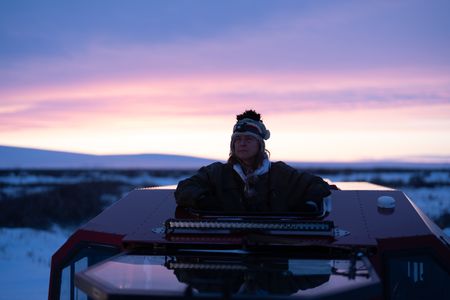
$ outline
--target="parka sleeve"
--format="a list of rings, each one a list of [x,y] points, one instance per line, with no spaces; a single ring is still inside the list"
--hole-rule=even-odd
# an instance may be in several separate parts
[[[175,194],[176,203],[181,206],[186,207],[190,207],[198,209],[214,209],[214,204],[212,195],[214,194],[214,185],[212,181],[212,174],[211,174],[214,164],[200,168],[196,174],[186,179],[179,182],[176,189]]]
[[[321,207],[321,203],[324,198],[331,194],[329,185],[320,177],[306,172],[302,172],[290,167],[285,169],[286,186],[285,187],[287,191],[288,205],[290,209],[297,211],[301,211],[305,209],[306,202],[311,201],[317,204],[318,207]]]
[[[306,201],[312,201],[316,203],[320,203],[323,199],[331,194],[330,190],[330,186],[321,178],[317,176],[313,175],[310,174],[311,178],[306,190],[304,197]]]

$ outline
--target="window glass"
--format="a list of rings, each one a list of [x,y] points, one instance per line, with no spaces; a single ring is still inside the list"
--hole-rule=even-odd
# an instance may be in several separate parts
[[[67,266],[67,267],[63,269],[61,279],[60,299],[61,300],[70,300],[70,266]]]
[[[424,255],[410,255],[401,257],[393,256],[388,259],[388,278],[390,299],[424,299],[431,298],[436,296],[440,299],[450,299],[450,274],[442,268],[430,255],[422,254]]]

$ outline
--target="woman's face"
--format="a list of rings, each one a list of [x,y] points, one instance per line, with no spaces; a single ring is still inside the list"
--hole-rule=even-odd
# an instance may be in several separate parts
[[[245,162],[250,163],[255,158],[259,151],[259,147],[260,147],[258,140],[254,137],[250,135],[239,135],[235,137],[234,144],[234,150],[236,157]]]

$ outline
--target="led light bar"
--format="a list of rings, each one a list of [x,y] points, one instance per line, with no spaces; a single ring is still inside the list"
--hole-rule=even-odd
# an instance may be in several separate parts
[[[296,234],[333,235],[334,224],[330,221],[292,221],[254,220],[235,220],[237,219],[229,220],[196,220],[174,219],[168,219],[165,224],[165,233],[187,233],[191,234],[200,233],[227,233],[236,232],[259,231],[274,233],[280,233],[298,235]]]

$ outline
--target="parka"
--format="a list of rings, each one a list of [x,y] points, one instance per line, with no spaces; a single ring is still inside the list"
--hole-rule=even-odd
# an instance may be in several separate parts
[[[254,184],[256,191],[256,196],[251,198],[245,197],[243,181],[233,168],[233,164],[216,162],[202,168],[193,176],[179,182],[175,194],[175,198],[178,205],[203,210],[209,210],[229,212],[299,212],[303,210],[307,201],[317,203],[330,194],[329,185],[321,178],[306,172],[299,171],[282,162],[272,162],[268,172],[258,177]]]

